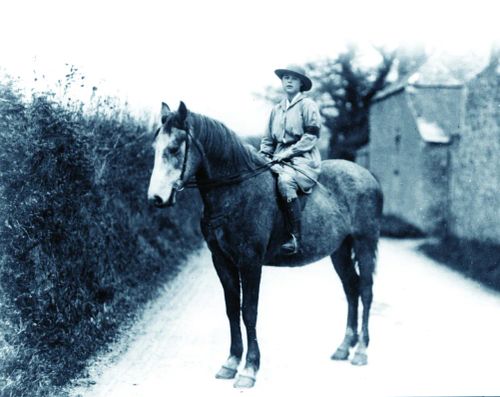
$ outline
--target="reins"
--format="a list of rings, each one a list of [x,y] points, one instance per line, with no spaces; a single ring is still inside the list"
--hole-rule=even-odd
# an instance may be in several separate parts
[[[272,161],[253,169],[244,171],[237,174],[234,174],[224,178],[209,178],[201,180],[192,181],[188,181],[183,183],[182,187],[191,188],[209,188],[220,187],[222,186],[236,184],[252,178],[270,169],[272,165],[276,164],[276,161]]]
[[[185,153],[180,178],[174,186],[177,191],[181,191],[185,188],[213,188],[240,183],[244,181],[252,178],[270,169],[278,161],[272,161],[252,169],[237,173],[224,178],[209,178],[201,180],[192,180],[184,181],[184,176],[187,165],[187,162],[189,150],[189,142],[192,141],[202,157],[202,158],[206,158],[204,151],[197,139],[191,133],[188,126],[185,131],[187,135]]]
[[[257,176],[271,169],[272,166],[276,164],[281,163],[292,168],[312,181],[329,194],[332,192],[317,180],[311,177],[297,167],[290,163],[283,160],[272,160],[255,168],[237,173],[224,178],[209,178],[201,180],[192,180],[184,181],[184,176],[187,165],[190,139],[204,160],[206,157],[203,148],[196,138],[192,134],[188,126],[187,125],[185,130],[187,135],[185,153],[180,178],[174,185],[174,189],[177,191],[181,191],[185,188],[213,188],[235,184],[237,184]]]

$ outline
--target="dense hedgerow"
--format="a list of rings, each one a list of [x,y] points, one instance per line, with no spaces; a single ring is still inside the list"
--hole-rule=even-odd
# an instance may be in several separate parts
[[[23,100],[12,82],[0,83],[0,392],[4,396],[56,395],[66,383],[81,372],[87,359],[111,340],[120,324],[132,317],[141,304],[151,298],[160,285],[176,274],[187,254],[200,246],[201,239],[198,228],[200,202],[195,193],[183,193],[175,209],[159,210],[147,206],[146,194],[152,163],[151,135],[147,124],[111,107],[96,106],[93,112],[85,111],[81,107],[62,104],[49,94],[34,94],[29,101]]]

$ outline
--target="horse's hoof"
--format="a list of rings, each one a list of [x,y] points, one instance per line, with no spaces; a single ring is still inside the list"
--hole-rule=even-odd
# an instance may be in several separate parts
[[[331,357],[332,360],[347,360],[349,356],[349,350],[347,349],[341,348],[339,347],[336,351]]]
[[[218,379],[232,379],[236,377],[237,371],[238,370],[223,366],[221,368],[215,376]]]
[[[351,362],[353,366],[354,365],[359,366],[367,365],[367,355],[364,353],[356,352]]]
[[[236,388],[250,388],[254,387],[256,380],[254,377],[250,376],[243,375],[239,374],[237,379],[233,386]]]

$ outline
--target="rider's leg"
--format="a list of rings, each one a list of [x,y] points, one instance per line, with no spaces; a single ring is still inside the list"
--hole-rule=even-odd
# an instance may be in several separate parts
[[[301,229],[301,209],[297,194],[298,185],[294,178],[290,175],[286,173],[281,173],[278,178],[278,188],[285,202],[285,211],[287,230],[290,235],[290,239],[282,245],[282,251],[284,254],[291,255],[298,252],[299,248]]]

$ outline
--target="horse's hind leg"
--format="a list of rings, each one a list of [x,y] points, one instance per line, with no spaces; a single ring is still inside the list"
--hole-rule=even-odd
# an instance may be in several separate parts
[[[353,359],[351,364],[358,365],[367,365],[367,355],[366,351],[369,344],[369,331],[368,327],[370,310],[373,296],[372,288],[373,284],[373,275],[375,268],[375,264],[377,245],[377,239],[372,238],[356,237],[353,246],[356,260],[358,264],[360,285],[360,294],[363,307],[361,332],[358,345]]]
[[[334,267],[341,280],[347,300],[348,306],[347,325],[344,339],[331,358],[335,360],[346,360],[349,356],[349,349],[355,346],[358,341],[358,336],[357,332],[358,324],[359,279],[359,277],[356,272],[352,259],[352,237],[348,236],[341,245],[331,256]]]
[[[216,253],[212,255],[215,268],[223,287],[226,306],[226,312],[229,320],[231,339],[230,354],[228,358],[216,375],[216,378],[223,379],[231,379],[236,376],[237,370],[242,357],[243,349],[240,321],[240,280],[238,270],[234,264],[229,261],[221,254]]]

